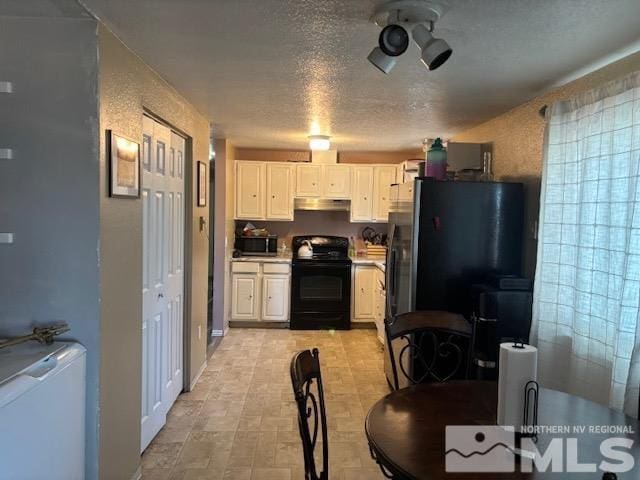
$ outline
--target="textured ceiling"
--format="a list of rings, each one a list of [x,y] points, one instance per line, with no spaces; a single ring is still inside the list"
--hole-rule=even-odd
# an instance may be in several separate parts
[[[420,147],[422,137],[447,136],[501,113],[535,96],[563,77],[639,40],[640,0],[449,0],[450,8],[436,26],[436,35],[445,38],[453,48],[453,57],[436,72],[428,72],[418,60],[418,49],[413,44],[389,76],[383,75],[365,60],[375,43],[380,29],[367,21],[379,1],[356,0],[80,0],[141,57],[211,118],[217,135],[229,138],[240,146],[283,148],[303,148],[311,128],[332,136],[333,145],[340,150],[378,150]]]
[[[65,17],[80,18],[87,17],[92,18],[80,4],[75,0],[0,0],[0,16],[29,17],[42,17],[46,18]]]

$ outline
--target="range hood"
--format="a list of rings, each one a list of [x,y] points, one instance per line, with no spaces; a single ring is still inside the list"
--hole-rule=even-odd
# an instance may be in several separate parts
[[[320,211],[350,211],[350,200],[315,199],[311,198],[296,198],[294,201],[294,209],[297,210]]]

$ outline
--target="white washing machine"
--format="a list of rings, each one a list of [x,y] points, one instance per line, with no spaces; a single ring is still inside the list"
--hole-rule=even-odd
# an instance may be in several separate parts
[[[86,350],[81,344],[66,342],[55,342],[50,345],[42,345],[32,342],[0,349],[0,480],[84,480],[85,456],[85,400],[86,378]]]

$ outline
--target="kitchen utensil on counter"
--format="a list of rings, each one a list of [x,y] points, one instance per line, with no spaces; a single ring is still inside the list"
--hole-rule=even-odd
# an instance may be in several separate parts
[[[362,232],[361,236],[365,243],[369,243],[371,244],[378,245],[383,244],[383,235],[379,234],[376,230],[371,227],[365,227]]]

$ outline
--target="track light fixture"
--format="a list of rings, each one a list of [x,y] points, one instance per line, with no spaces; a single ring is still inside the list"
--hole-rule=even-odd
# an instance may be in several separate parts
[[[421,60],[429,70],[434,70],[441,66],[452,55],[452,49],[445,40],[436,38],[432,35],[434,23],[441,17],[444,12],[443,6],[430,0],[393,0],[381,6],[370,20],[383,28],[378,39],[378,44],[368,56],[368,60],[382,72],[388,74],[396,64],[397,58],[407,50],[409,39],[408,31],[411,31],[411,35],[421,51]]]
[[[393,24],[384,27],[379,36],[379,46],[375,47],[369,55],[368,60],[379,69],[386,74],[395,66],[396,61],[396,57],[402,54],[407,50],[409,43],[409,36],[407,32],[402,26]]]
[[[452,49],[444,40],[433,37],[430,30],[423,24],[417,24],[412,31],[413,40],[417,43],[421,50],[421,60],[426,65],[429,70],[435,70],[445,62],[452,55]]]

